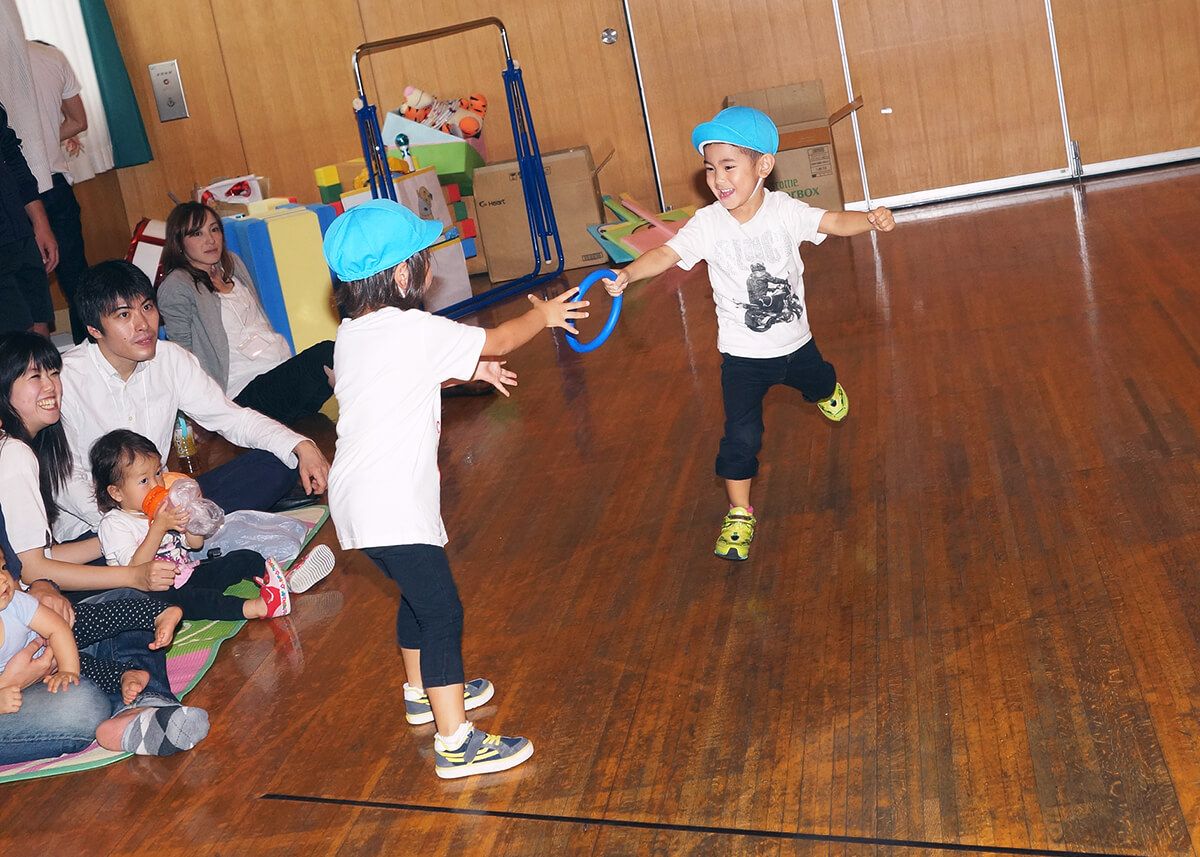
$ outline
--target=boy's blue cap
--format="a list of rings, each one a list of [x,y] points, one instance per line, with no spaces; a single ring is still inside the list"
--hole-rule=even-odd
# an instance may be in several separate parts
[[[407,260],[418,252],[436,243],[444,230],[441,222],[421,219],[407,208],[390,199],[374,199],[354,207],[335,218],[324,237],[323,250],[327,263],[340,279],[347,282],[363,279]]]
[[[756,109],[743,106],[734,106],[721,110],[712,120],[700,124],[692,131],[691,143],[703,156],[705,144],[716,142],[727,143],[748,148],[761,153],[774,155],[778,152],[779,138],[777,128],[768,115]]]

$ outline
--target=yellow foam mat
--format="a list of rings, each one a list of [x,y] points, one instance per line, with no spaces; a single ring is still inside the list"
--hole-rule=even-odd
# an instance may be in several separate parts
[[[275,258],[278,276],[295,348],[297,353],[320,341],[334,339],[339,320],[333,304],[331,277],[322,253],[322,237],[316,213],[304,208],[278,209],[264,217]]]

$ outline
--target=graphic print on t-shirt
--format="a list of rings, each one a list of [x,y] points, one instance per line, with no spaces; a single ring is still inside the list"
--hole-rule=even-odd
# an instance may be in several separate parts
[[[747,282],[747,291],[749,299],[747,303],[737,302],[739,306],[745,309],[745,324],[750,330],[760,333],[767,331],[776,323],[789,323],[799,319],[804,311],[803,305],[787,279],[771,276],[762,262],[754,262],[751,266]]]

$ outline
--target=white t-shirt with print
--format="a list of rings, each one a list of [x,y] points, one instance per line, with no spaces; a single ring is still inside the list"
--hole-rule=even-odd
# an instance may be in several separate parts
[[[129,566],[134,554],[149,535],[150,519],[145,515],[118,508],[107,511],[100,521],[97,533],[106,562],[110,566]],[[182,534],[171,529],[164,536],[156,552],[156,557],[180,562],[189,561],[189,553]]]
[[[767,190],[761,207],[747,224],[741,224],[718,202],[700,209],[666,245],[680,255],[679,267],[689,270],[702,260],[707,261],[718,321],[718,348],[722,353],[751,358],[768,358],[788,355],[812,339],[804,300],[803,263],[798,249],[801,242],[821,243],[826,237],[817,231],[824,212],[780,192]]]
[[[336,450],[329,478],[329,505],[341,547],[348,549],[410,544],[446,545],[447,538],[440,510],[440,476],[437,459],[441,427],[441,384],[449,379],[468,380],[474,374],[485,340],[485,331],[421,311],[386,308],[340,323],[335,341],[334,366],[339,413]]]

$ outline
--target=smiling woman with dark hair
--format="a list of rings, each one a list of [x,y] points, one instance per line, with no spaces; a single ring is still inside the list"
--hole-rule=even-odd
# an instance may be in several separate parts
[[[23,332],[0,335],[0,500],[4,573],[29,586],[28,593],[72,625],[75,609],[60,591],[113,590],[97,598],[141,596],[136,591],[170,589],[176,572],[173,563],[154,561],[132,566],[95,567],[85,564],[100,558],[99,540],[93,537],[66,544],[55,544],[50,534],[51,519],[58,514],[53,495],[70,477],[70,449],[60,423],[62,360],[54,346],[39,334]],[[0,765],[80,750],[95,737],[104,747],[160,756],[193,746],[141,740],[147,735],[189,734],[197,741],[207,733],[207,713],[180,704],[170,691],[163,653],[150,651],[144,633],[132,632],[105,643],[107,658],[145,671],[133,706],[125,706],[119,695],[109,698],[87,681],[52,700],[42,680],[51,667],[51,658],[32,659],[33,651],[24,651],[7,664],[0,678],[7,713],[0,717]]]
[[[226,247],[222,222],[212,208],[194,201],[178,205],[168,217],[162,266],[166,274],[158,288],[158,303],[169,339],[193,353],[206,371],[238,405],[251,408],[287,425],[320,409],[332,394],[333,342],[322,341],[294,356],[285,339],[272,328],[266,317],[256,285],[241,259]]]

